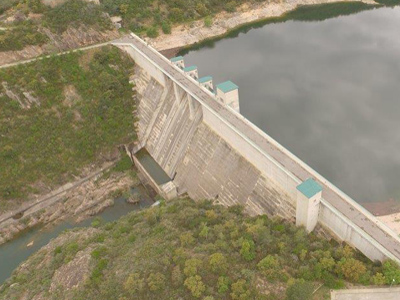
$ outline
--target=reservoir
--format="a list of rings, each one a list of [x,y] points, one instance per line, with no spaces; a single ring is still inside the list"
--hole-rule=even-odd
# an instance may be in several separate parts
[[[206,43],[198,48],[183,52],[186,65],[197,65],[200,77],[209,75],[213,77],[214,85],[229,79],[239,86],[240,110],[243,115],[359,203],[364,205],[369,202],[400,201],[400,11],[399,7],[367,10],[356,14],[312,22],[290,21],[272,24],[250,30],[246,28],[234,37]]]

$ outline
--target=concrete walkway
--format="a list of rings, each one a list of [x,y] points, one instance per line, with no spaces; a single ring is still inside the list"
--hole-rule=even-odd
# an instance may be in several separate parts
[[[242,134],[246,139],[263,153],[271,157],[300,180],[304,181],[309,178],[315,178],[323,188],[323,199],[339,211],[361,229],[365,231],[370,237],[381,245],[390,252],[393,258],[400,262],[400,240],[391,230],[386,227],[368,212],[348,197],[320,175],[283,147],[269,137],[249,121],[239,114],[233,113],[232,110],[215,100],[215,97],[205,91],[200,85],[189,79],[186,75],[181,72],[164,57],[155,50],[149,47],[146,43],[135,36],[132,35],[112,42],[116,45],[130,46],[140,51],[150,60],[157,65],[166,75],[172,79],[206,106],[212,109],[234,129]]]
[[[331,300],[400,300],[400,288],[387,288],[365,289],[357,289],[347,290],[331,291]]]

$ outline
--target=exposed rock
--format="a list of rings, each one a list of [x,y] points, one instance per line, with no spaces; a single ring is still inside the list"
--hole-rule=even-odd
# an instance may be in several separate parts
[[[40,106],[40,101],[29,92],[26,92],[22,91],[24,98],[20,97],[17,93],[16,91],[11,90],[11,88],[9,87],[7,82],[2,82],[2,85],[5,91],[5,94],[11,99],[18,102],[22,109],[27,109],[31,108],[32,104],[35,104]]]
[[[86,249],[78,252],[73,260],[66,264],[61,266],[53,275],[49,291],[52,293],[56,291],[60,287],[65,290],[75,289],[81,286],[85,281],[88,277],[89,273],[89,265],[91,257],[90,254],[92,250],[90,247]]]
[[[42,3],[46,5],[52,7],[56,7],[54,6],[60,5],[64,3],[69,0],[42,0]],[[89,2],[100,5],[100,0],[85,0],[84,1]]]

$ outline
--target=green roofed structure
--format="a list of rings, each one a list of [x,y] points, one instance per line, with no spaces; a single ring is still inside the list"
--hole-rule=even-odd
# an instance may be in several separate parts
[[[210,76],[205,76],[200,78],[197,80],[201,83],[205,83],[211,81],[212,81],[212,77]]]
[[[190,72],[196,70],[197,70],[197,66],[193,65],[191,66],[185,67],[183,70],[186,72]]]
[[[297,187],[298,190],[305,196],[309,199],[314,196],[318,193],[322,191],[322,187],[315,181],[311,178],[308,179],[299,185]]]
[[[172,63],[173,62],[177,62],[183,60],[183,57],[181,56],[176,56],[178,57],[174,57],[170,59]]]
[[[217,85],[217,89],[220,89],[222,92],[227,93],[231,91],[239,89],[238,88],[238,86],[231,81],[228,81],[221,83]]]

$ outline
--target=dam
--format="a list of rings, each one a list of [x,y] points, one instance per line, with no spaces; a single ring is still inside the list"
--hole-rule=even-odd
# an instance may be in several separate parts
[[[214,199],[216,203],[228,206],[238,204],[243,205],[249,214],[266,214],[270,216],[277,215],[299,225],[304,225],[308,232],[316,228],[326,231],[340,241],[345,241],[359,250],[372,260],[383,260],[389,258],[400,263],[400,241],[398,236],[363,208],[319,174],[241,115],[238,93],[238,87],[229,81],[216,86],[216,93],[212,92],[212,78],[199,79],[196,66],[185,67],[182,57],[171,61],[167,59],[139,38],[133,35],[113,42],[113,44],[127,52],[135,61],[138,67],[134,79],[138,96],[138,127],[139,149],[144,147],[170,178],[178,194],[186,193],[195,200],[202,199]]]

